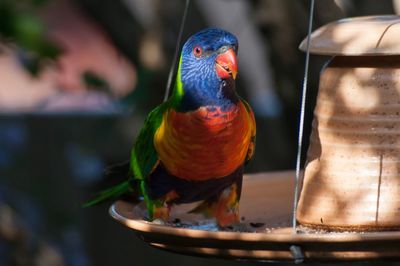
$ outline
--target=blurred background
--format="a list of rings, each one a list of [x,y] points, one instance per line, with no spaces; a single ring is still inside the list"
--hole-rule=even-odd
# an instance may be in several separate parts
[[[108,166],[128,159],[131,147],[147,113],[162,102],[185,2],[181,0],[0,0],[0,265],[71,265],[76,266],[101,265],[250,265],[254,263],[199,258],[173,254],[151,248],[135,237],[134,233],[111,219],[108,214],[108,204],[86,209],[79,207],[86,199],[101,187],[113,182],[104,178],[103,170]],[[301,93],[305,55],[296,48],[306,35],[310,0],[192,0],[184,30],[183,40],[204,27],[219,27],[230,31],[238,37],[240,45],[239,58],[238,92],[253,105],[257,122],[257,146],[255,158],[246,171],[250,173],[256,172],[294,169]],[[397,13],[400,9],[400,1],[384,0],[317,0],[313,28],[344,17]],[[311,56],[304,145],[304,153],[308,146],[308,140],[320,69],[329,58]]]

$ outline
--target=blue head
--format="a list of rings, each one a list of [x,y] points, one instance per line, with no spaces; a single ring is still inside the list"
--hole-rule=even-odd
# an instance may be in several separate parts
[[[178,80],[182,81],[183,96],[179,104],[178,108],[184,111],[194,110],[202,106],[216,106],[227,107],[237,101],[234,78],[236,78],[237,70],[237,62],[236,57],[238,49],[238,42],[236,37],[232,34],[221,29],[210,28],[201,31],[190,37],[184,45],[182,49],[180,68]]]

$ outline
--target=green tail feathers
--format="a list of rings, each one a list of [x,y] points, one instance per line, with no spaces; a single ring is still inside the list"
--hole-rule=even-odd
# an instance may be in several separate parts
[[[90,201],[83,204],[82,207],[87,208],[85,207],[90,207],[97,204],[107,200],[116,198],[120,196],[126,192],[130,189],[130,185],[129,181],[125,181],[125,182],[119,184],[103,191],[99,192],[99,193],[98,197]]]

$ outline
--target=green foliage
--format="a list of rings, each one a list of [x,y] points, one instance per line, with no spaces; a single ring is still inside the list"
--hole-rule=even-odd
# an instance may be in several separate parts
[[[21,49],[24,51],[23,61],[25,68],[33,74],[37,73],[43,60],[48,59],[55,59],[60,54],[61,50],[54,44],[46,38],[46,28],[42,20],[37,14],[39,8],[46,4],[47,0],[0,0],[0,40],[4,43],[14,43]]]

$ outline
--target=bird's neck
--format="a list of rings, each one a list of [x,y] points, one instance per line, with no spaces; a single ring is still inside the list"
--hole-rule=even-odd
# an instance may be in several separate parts
[[[177,111],[184,112],[193,111],[205,106],[212,106],[219,107],[223,110],[229,109],[238,102],[238,97],[236,93],[235,86],[235,82],[233,79],[221,80],[223,81],[215,80],[216,81],[203,80],[195,82],[183,82],[185,81],[177,82],[175,89],[175,93],[180,90],[179,101],[175,101],[174,107]],[[182,88],[176,88],[180,86]]]

